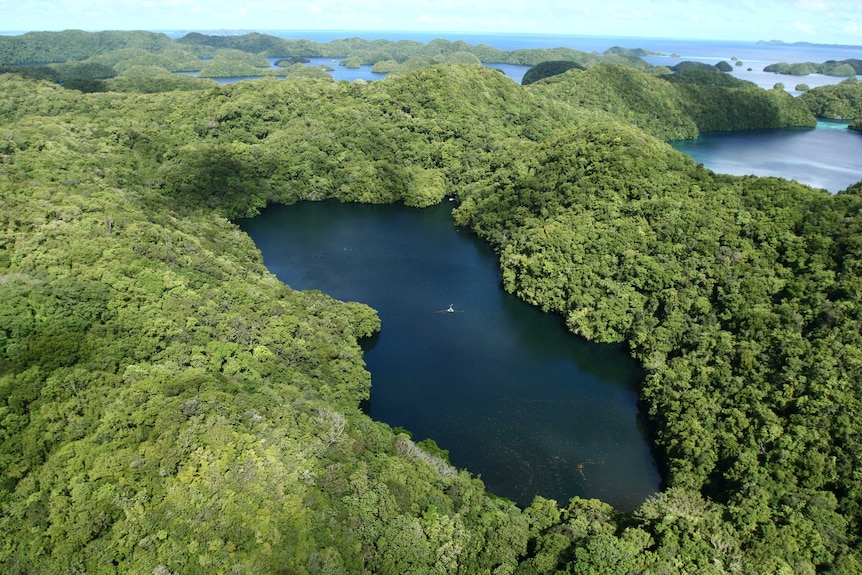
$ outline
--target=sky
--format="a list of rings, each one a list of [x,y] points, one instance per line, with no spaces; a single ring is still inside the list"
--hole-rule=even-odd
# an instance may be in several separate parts
[[[755,41],[760,40],[804,41],[816,43],[862,45],[862,0],[522,0],[518,2],[507,0],[314,0],[301,2],[294,0],[0,0],[0,31],[23,31],[81,29],[90,31],[107,30],[261,30],[385,30],[463,32],[532,33],[596,36],[641,37]]]

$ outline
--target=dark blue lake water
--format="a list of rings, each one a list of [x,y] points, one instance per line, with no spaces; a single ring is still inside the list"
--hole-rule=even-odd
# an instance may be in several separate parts
[[[379,311],[383,328],[364,355],[372,376],[371,417],[410,430],[416,440],[430,437],[450,453],[451,462],[480,476],[492,492],[526,505],[539,494],[566,503],[573,496],[596,497],[629,511],[657,491],[660,479],[638,422],[637,391],[642,375],[638,365],[618,348],[587,343],[567,332],[559,319],[531,307],[501,290],[497,258],[483,241],[453,226],[450,203],[421,210],[395,206],[375,206],[320,202],[268,208],[261,216],[240,223],[263,253],[265,264],[278,278],[295,289],[319,289],[339,299],[365,302]]]
[[[801,128],[702,134],[697,140],[678,141],[670,143],[676,148],[715,172],[737,175],[778,176],[837,193],[862,179],[862,133],[847,130],[847,122],[833,121],[819,121],[816,129],[805,129]]]

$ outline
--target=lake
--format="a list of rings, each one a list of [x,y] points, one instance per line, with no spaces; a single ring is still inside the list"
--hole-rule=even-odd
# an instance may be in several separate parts
[[[450,453],[451,464],[480,476],[490,491],[527,506],[536,494],[565,503],[574,496],[602,499],[622,510],[632,510],[658,490],[660,478],[641,427],[636,396],[643,372],[620,348],[589,343],[567,332],[559,318],[545,314],[502,291],[496,256],[485,243],[466,230],[454,228],[450,202],[426,209],[325,202],[270,207],[258,217],[240,222],[262,252],[267,268],[293,289],[319,289],[339,299],[365,302],[379,311],[383,331],[366,344],[365,360],[372,376],[371,417],[410,430],[415,440],[431,438]]]
[[[371,417],[410,430],[415,440],[431,438],[450,453],[451,462],[480,476],[491,491],[526,506],[536,494],[564,503],[574,496],[599,498],[622,510],[632,510],[658,489],[660,478],[641,427],[636,395],[643,373],[620,348],[591,344],[568,333],[557,317],[542,313],[501,290],[497,258],[484,242],[452,224],[450,202],[428,209],[319,202],[267,208],[259,217],[239,222],[262,251],[266,266],[293,289],[318,289],[341,300],[366,302],[380,312],[383,330],[365,345],[367,366],[372,375]],[[862,135],[846,129],[846,122],[821,121],[816,129],[793,129],[704,134],[697,140],[671,143],[715,172],[783,176],[836,192],[861,179]]]
[[[689,155],[698,162],[715,172],[736,175],[778,176],[816,187],[825,189],[833,193],[843,190],[862,179],[862,133],[847,129],[848,122],[820,120],[816,128],[799,128],[713,133],[702,134],[699,139],[671,142],[672,147]]]

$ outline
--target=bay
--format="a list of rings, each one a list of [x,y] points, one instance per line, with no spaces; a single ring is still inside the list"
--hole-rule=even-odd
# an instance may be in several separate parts
[[[327,202],[270,207],[259,216],[239,223],[261,249],[267,268],[293,289],[319,289],[341,300],[363,301],[379,311],[383,331],[366,345],[365,359],[373,380],[369,412],[373,418],[411,430],[416,441],[432,437],[441,448],[449,450],[452,464],[478,474],[492,492],[527,506],[536,494],[565,503],[573,496],[599,498],[623,510],[632,510],[658,490],[660,478],[640,425],[637,395],[643,372],[619,347],[591,344],[567,332],[559,318],[543,313],[502,291],[496,256],[482,240],[453,226],[450,203],[420,210],[395,205],[375,206]]]
[[[706,133],[694,140],[670,142],[674,148],[689,155],[696,161],[715,172],[736,175],[775,176],[793,180],[835,193],[844,189],[862,179],[862,133],[847,129],[848,122],[820,120],[816,128],[796,128],[714,133]]]

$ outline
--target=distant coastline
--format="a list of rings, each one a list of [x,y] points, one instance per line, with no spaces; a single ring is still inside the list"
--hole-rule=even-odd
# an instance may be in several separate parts
[[[303,30],[279,29],[192,29],[140,29],[144,31],[162,33],[173,39],[179,38],[186,34],[193,32],[210,35],[229,36],[238,36],[254,33],[272,35],[279,37],[293,37],[310,39],[324,37],[332,39],[342,39],[350,37],[361,37],[365,39],[426,38],[432,39],[439,37],[450,39],[455,38],[459,39],[479,36],[494,37],[525,38],[535,37],[569,39],[576,38],[583,40],[596,40],[612,38],[630,40],[645,40],[650,43],[665,41],[689,41],[693,39],[666,37],[648,37],[605,35],[584,35],[494,32],[439,31],[419,30],[351,30],[325,29]],[[777,39],[763,40],[722,40],[714,37],[713,39],[699,39],[698,42],[710,42],[733,43],[766,46],[808,48],[825,48],[862,50],[862,44],[846,44],[818,43],[803,41],[789,42]],[[16,36],[36,32],[44,32],[50,30],[0,30],[0,36]],[[85,30],[89,32],[105,31],[103,30]]]
[[[792,42],[787,42],[780,40],[760,40],[756,42],[759,45],[788,46],[799,47],[835,48],[850,49],[858,49],[862,50],[862,45],[814,43],[802,41]]]

